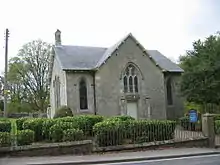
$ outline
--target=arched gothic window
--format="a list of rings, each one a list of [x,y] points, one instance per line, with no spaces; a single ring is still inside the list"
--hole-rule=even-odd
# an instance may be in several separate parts
[[[172,90],[172,83],[171,78],[168,78],[166,85],[167,95],[167,103],[168,105],[172,105],[173,103]]]
[[[57,76],[56,75],[53,84],[54,82],[54,91],[55,103],[55,107],[56,109],[60,107],[60,78]]]
[[[125,71],[123,79],[124,89],[124,93],[138,93],[138,72],[136,68],[131,64],[125,69]]]
[[[80,83],[79,84],[79,90],[80,104],[80,109],[88,109],[88,105],[87,94],[87,87],[85,79],[81,79]]]

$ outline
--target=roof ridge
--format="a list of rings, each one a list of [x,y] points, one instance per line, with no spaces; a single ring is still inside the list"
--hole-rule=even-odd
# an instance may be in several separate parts
[[[60,45],[62,46],[66,47],[64,46],[71,47],[80,47],[87,48],[85,47],[92,48],[99,48],[108,49],[108,47],[104,47],[92,46],[87,46],[83,45],[85,46],[81,45]]]
[[[183,72],[183,71],[177,64],[167,57],[163,55],[160,51],[156,50],[149,50],[144,48],[131,33],[129,33],[116,43],[110,47],[108,48],[92,46],[69,45],[64,45],[57,47],[55,45],[55,54],[57,54],[57,58],[59,59],[61,64],[60,64],[63,70],[70,69],[76,70],[79,69],[87,70],[96,69],[100,68],[113,53],[118,50],[118,49],[130,36],[135,41],[137,46],[138,45],[142,47],[140,48],[143,49],[143,52],[147,53],[149,56],[156,64],[161,69],[165,71],[176,72]]]
[[[108,60],[109,55],[110,57],[114,51],[117,50],[120,45],[130,36],[132,36],[132,33],[129,33],[120,40],[106,50],[106,52],[104,53],[102,57],[97,63],[95,68],[97,68],[101,66],[105,61],[107,58]]]

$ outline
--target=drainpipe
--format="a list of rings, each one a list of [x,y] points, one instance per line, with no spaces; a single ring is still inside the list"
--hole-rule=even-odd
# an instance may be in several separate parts
[[[93,91],[94,103],[94,115],[97,115],[96,104],[96,90],[95,77],[95,71],[92,72],[93,78],[93,89],[94,93]]]

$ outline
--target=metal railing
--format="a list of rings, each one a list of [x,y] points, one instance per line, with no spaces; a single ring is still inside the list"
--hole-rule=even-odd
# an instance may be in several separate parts
[[[154,142],[180,141],[197,139],[203,137],[204,137],[201,131],[201,124],[195,125],[188,122],[163,121],[155,120],[150,121],[148,120],[130,120],[126,121],[112,120],[101,121],[99,122],[88,119],[78,120],[76,123],[74,118],[68,118],[59,120],[57,119],[25,119],[19,123],[15,121],[10,121],[11,125],[6,121],[0,121],[0,147],[6,146],[10,146],[35,145],[45,143],[53,143],[68,142],[84,140],[92,140],[95,147],[100,147],[113,146],[122,145],[135,144],[156,143]],[[3,127],[5,128],[3,131]],[[8,129],[6,128],[11,127]]]

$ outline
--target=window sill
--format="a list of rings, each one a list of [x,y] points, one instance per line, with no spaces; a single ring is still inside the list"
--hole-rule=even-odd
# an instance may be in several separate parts
[[[127,93],[126,92],[125,97],[127,100],[132,100],[130,101],[134,100],[134,101],[139,99],[140,98],[139,94],[135,93]]]
[[[79,112],[84,112],[91,111],[89,109],[79,109]]]

